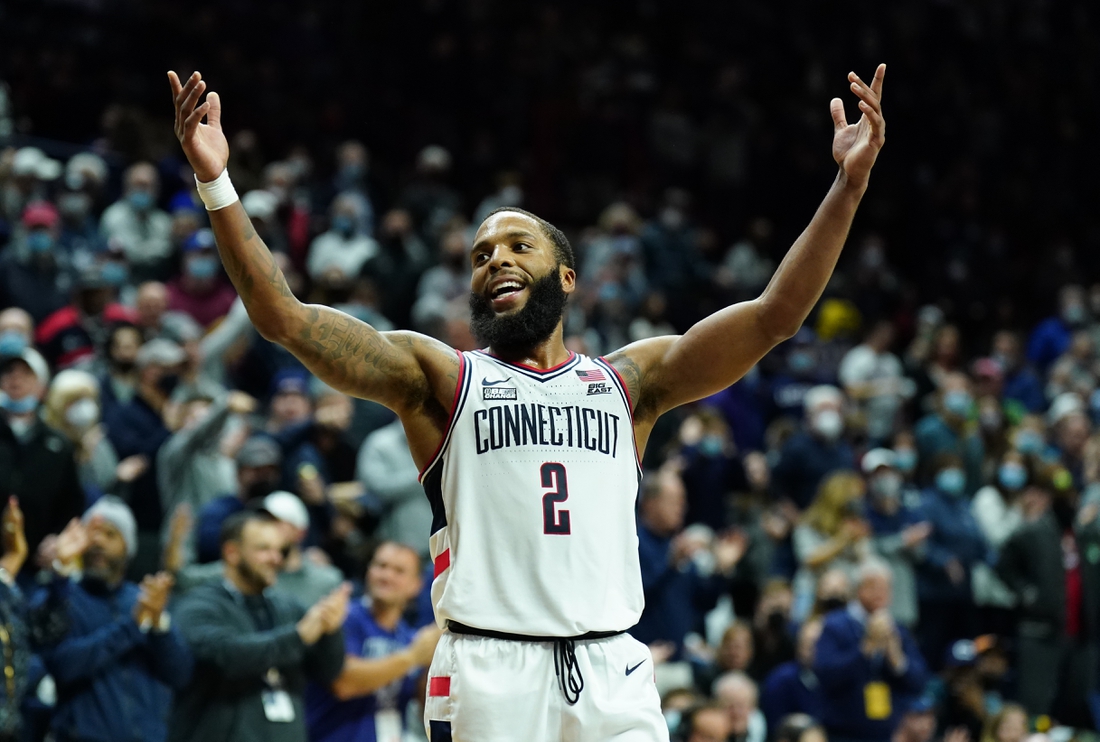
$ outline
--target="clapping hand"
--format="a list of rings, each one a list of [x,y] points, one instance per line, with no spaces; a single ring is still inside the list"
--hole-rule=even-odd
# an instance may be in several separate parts
[[[854,125],[848,123],[843,102],[840,98],[835,98],[829,103],[834,125],[833,156],[850,185],[861,188],[866,187],[871,170],[885,141],[885,124],[881,107],[881,97],[886,65],[881,63],[876,70],[872,81],[869,86],[853,71],[848,76],[852,92],[860,99],[858,107],[862,115]]]
[[[745,533],[739,530],[734,530],[725,534],[716,540],[712,548],[715,559],[715,564],[717,571],[723,574],[731,574],[746,553],[749,543],[749,538]]]
[[[55,542],[56,554],[56,559],[65,570],[74,568],[89,546],[90,542],[86,526],[78,519],[74,517],[57,537]]]
[[[171,574],[162,571],[154,575],[147,575],[142,581],[138,598],[134,606],[133,613],[135,621],[144,628],[156,627],[159,623],[174,584],[174,579]]]

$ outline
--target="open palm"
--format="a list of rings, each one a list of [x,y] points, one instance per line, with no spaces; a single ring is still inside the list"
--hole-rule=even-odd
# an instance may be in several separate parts
[[[198,179],[203,182],[214,181],[227,166],[229,151],[228,143],[221,127],[221,111],[220,98],[216,92],[210,92],[200,106],[198,102],[207,85],[198,72],[193,73],[185,84],[181,83],[175,72],[168,72],[175,105],[175,133]],[[207,118],[207,124],[202,123],[203,118]]]
[[[876,70],[872,83],[868,86],[853,72],[848,75],[852,90],[860,100],[858,106],[862,114],[855,124],[848,124],[842,99],[835,98],[829,103],[834,124],[833,157],[851,184],[865,186],[869,178],[870,172],[885,141],[885,123],[881,109],[881,95],[886,66],[881,63]]]

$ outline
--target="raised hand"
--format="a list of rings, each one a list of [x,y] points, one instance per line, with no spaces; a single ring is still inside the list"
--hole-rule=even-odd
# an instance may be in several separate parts
[[[199,101],[207,86],[200,73],[195,72],[182,85],[175,72],[169,71],[168,76],[175,104],[175,133],[199,181],[208,182],[215,180],[223,171],[227,165],[229,154],[228,142],[221,128],[221,107],[219,94],[211,91],[200,106]],[[203,118],[207,120],[206,124],[201,123]]]
[[[56,542],[56,559],[65,567],[73,567],[75,561],[82,556],[89,546],[89,539],[87,530],[82,522],[74,517],[57,537]]]
[[[2,527],[2,534],[0,538],[3,548],[3,555],[0,559],[0,566],[7,570],[10,575],[14,577],[21,570],[29,552],[24,527],[24,516],[19,506],[18,497],[11,496],[0,520]]]
[[[829,103],[834,125],[833,156],[850,184],[859,187],[865,187],[869,179],[870,172],[885,141],[885,123],[881,109],[881,95],[886,66],[881,63],[877,68],[872,82],[869,86],[852,71],[848,77],[852,90],[859,99],[858,107],[862,115],[855,124],[848,124],[843,102],[840,98],[835,98]]]

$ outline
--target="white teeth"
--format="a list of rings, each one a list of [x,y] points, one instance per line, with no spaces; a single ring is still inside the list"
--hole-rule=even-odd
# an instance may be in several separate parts
[[[508,292],[521,290],[523,288],[522,284],[516,281],[506,281],[496,287],[493,292],[493,296],[496,298]]]

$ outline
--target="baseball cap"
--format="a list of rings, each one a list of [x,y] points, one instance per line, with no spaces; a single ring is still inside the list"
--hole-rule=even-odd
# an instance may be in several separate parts
[[[251,468],[269,466],[281,466],[281,452],[278,446],[272,439],[262,436],[254,436],[247,439],[238,452],[236,459],[238,466]]]
[[[164,366],[175,366],[186,360],[186,353],[179,345],[169,340],[161,338],[157,338],[147,341],[139,350],[136,357],[136,365],[140,368],[153,364]]]
[[[198,230],[185,240],[182,246],[182,251],[187,252],[208,249],[216,249],[216,243],[212,230],[204,228]]]
[[[302,530],[308,529],[310,525],[310,518],[307,508],[298,496],[286,491],[276,491],[266,496],[262,502],[262,509],[270,513],[279,520]]]
[[[964,639],[958,640],[952,644],[948,651],[945,663],[946,667],[963,667],[971,665],[977,660],[978,656],[996,646],[996,635],[987,634],[978,636],[973,639]]]
[[[282,394],[298,394],[309,397],[309,386],[307,374],[297,369],[289,369],[281,369],[274,374],[271,385],[271,396]]]
[[[32,176],[40,180],[51,181],[59,177],[63,171],[61,163],[48,157],[41,149],[34,147],[23,147],[16,151],[12,163],[12,171],[15,176]]]
[[[881,467],[896,468],[896,455],[893,450],[884,448],[877,448],[869,451],[863,456],[861,464],[862,470],[865,474],[870,474]]]
[[[50,381],[49,367],[45,359],[38,351],[31,347],[24,347],[19,353],[0,356],[0,374],[4,371],[15,361],[22,360],[31,370],[44,387],[48,386]]]
[[[27,205],[22,214],[22,222],[24,227],[28,229],[39,227],[53,228],[59,221],[59,212],[53,204],[47,201],[36,201]]]

